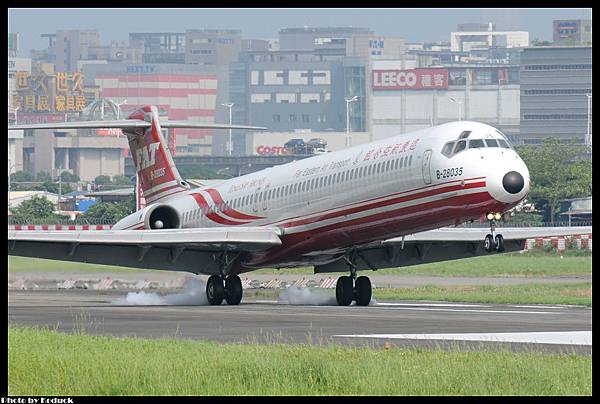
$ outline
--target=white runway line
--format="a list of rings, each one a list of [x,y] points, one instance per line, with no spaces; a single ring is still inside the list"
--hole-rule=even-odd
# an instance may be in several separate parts
[[[396,303],[378,302],[375,306],[411,306],[416,307],[420,306],[427,307],[491,307],[487,305],[473,304],[465,304],[443,303]]]
[[[434,311],[457,312],[465,312],[488,313],[513,314],[560,314],[557,312],[535,311],[513,310],[492,310],[484,309],[480,310],[474,309],[462,309],[440,308],[413,307],[388,307],[387,310],[401,310],[424,311]]]
[[[565,332],[532,332],[526,333],[522,332],[508,333],[467,333],[445,334],[375,334],[353,335],[334,335],[334,337],[359,338],[398,339],[435,340],[474,341],[497,342],[532,343],[549,344],[578,345],[592,345],[592,331],[567,331]]]

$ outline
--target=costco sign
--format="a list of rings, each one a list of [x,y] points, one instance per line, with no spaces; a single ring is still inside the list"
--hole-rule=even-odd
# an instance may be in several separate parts
[[[411,70],[373,70],[373,91],[384,90],[412,90],[435,89],[448,89],[448,69],[413,69]]]

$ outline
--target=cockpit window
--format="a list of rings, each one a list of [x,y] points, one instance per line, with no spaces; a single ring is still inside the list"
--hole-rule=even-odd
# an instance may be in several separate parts
[[[481,148],[485,147],[484,143],[482,139],[472,139],[470,140],[469,141],[469,148]]]
[[[455,154],[465,149],[466,147],[466,140],[461,140],[457,142],[456,145],[454,152],[454,154]]]
[[[487,145],[487,147],[499,147],[496,139],[486,139],[485,141]]]
[[[498,142],[500,146],[500,147],[505,148],[510,148],[509,144],[507,143],[508,142],[502,139],[499,139]]]
[[[464,139],[468,138],[469,134],[470,136],[471,131],[464,131],[460,134],[459,139]]]
[[[450,157],[451,154],[454,146],[454,142],[449,142],[445,144],[442,151],[442,154],[448,157]]]

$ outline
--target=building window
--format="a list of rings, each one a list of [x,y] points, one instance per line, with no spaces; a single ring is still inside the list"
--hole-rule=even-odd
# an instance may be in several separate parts
[[[289,117],[289,122],[296,122],[297,118],[295,114],[290,114]]]
[[[556,64],[552,65],[526,65],[524,70],[588,70],[592,69],[592,64]]]
[[[309,115],[307,114],[302,114],[302,122],[307,123],[309,122]]]
[[[280,116],[279,114],[275,114],[272,116],[273,122],[280,122]]]

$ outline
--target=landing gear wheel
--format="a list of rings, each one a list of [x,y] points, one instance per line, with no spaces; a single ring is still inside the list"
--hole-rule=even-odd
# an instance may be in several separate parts
[[[237,305],[241,302],[243,290],[241,281],[238,275],[231,275],[226,278],[225,283],[225,299],[229,305]]]
[[[487,253],[494,251],[495,247],[495,244],[493,236],[491,234],[487,234],[484,240],[484,248]]]
[[[495,247],[496,251],[501,252],[505,251],[504,250],[504,242],[503,237],[501,234],[497,234],[495,237]]]
[[[353,299],[354,290],[353,289],[353,279],[349,276],[342,276],[338,278],[336,286],[336,298],[338,305],[342,306],[346,306],[350,305]]]
[[[369,278],[365,276],[361,276],[356,279],[355,284],[354,293],[355,291],[355,299],[358,305],[362,306],[366,306],[370,303],[372,295],[372,288],[371,283]]]
[[[224,288],[223,281],[221,277],[217,275],[213,275],[209,277],[206,288],[206,292],[208,300],[211,305],[219,305],[222,303],[224,296]]]

